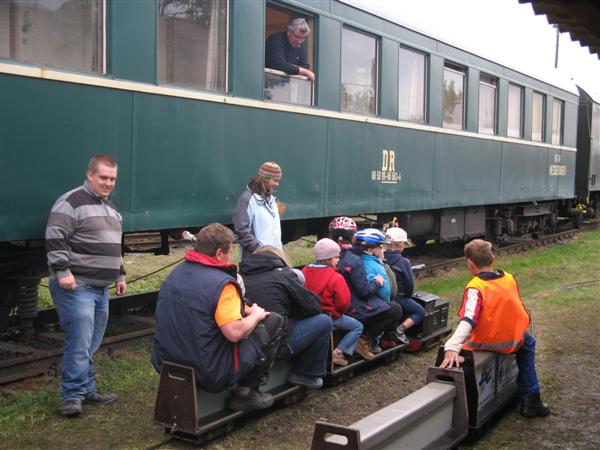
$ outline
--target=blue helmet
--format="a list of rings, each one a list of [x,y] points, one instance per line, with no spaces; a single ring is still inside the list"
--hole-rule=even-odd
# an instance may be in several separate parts
[[[357,243],[370,247],[375,247],[382,244],[389,243],[384,234],[380,231],[376,229],[372,228],[368,228],[359,231],[355,233],[354,238]]]

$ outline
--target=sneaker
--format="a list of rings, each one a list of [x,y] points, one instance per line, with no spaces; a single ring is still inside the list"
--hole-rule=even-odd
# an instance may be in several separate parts
[[[112,393],[108,394],[102,394],[95,392],[96,393],[86,394],[84,400],[86,402],[94,404],[108,404],[114,402],[117,398],[117,394]]]
[[[410,344],[410,340],[409,339],[404,332],[398,332],[397,334],[397,338],[396,338],[399,343],[404,345],[408,345]]]
[[[262,392],[255,388],[250,390],[247,394],[243,395],[237,390],[232,390],[231,395],[227,400],[226,405],[229,409],[238,411],[252,409],[264,409],[270,407],[274,403],[274,399],[271,394]]]
[[[361,337],[358,343],[355,351],[365,359],[369,360],[373,359],[375,355],[370,351],[370,347],[368,342],[365,338]]]
[[[522,416],[530,418],[538,416],[540,417],[544,417],[550,414],[550,408],[546,403],[541,400],[539,392],[532,394],[523,395],[520,411],[519,411]]]
[[[348,365],[348,361],[346,359],[343,355],[344,354],[340,354],[335,351],[332,354],[332,361],[334,365],[342,366],[343,367]]]
[[[292,373],[288,379],[289,382],[296,385],[303,386],[310,389],[320,389],[323,385],[323,379],[319,377],[308,376],[296,374],[297,373]]]
[[[370,349],[373,354],[378,354],[382,352],[383,350],[378,341],[373,340],[370,344]]]
[[[72,417],[79,416],[82,412],[82,399],[66,399],[62,400],[60,410],[61,414],[66,417]]]

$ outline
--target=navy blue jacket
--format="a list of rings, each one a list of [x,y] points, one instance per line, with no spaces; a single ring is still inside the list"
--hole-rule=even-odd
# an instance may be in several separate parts
[[[304,42],[298,49],[290,45],[285,31],[271,34],[266,41],[265,48],[265,67],[278,70],[283,71],[291,75],[298,75],[299,71],[298,67],[308,68],[306,44]]]
[[[409,298],[413,296],[415,287],[415,281],[410,260],[404,257],[400,251],[396,250],[386,250],[384,254],[385,260],[391,268],[395,275],[398,287],[398,296],[408,297]]]
[[[303,286],[296,275],[279,256],[270,252],[261,252],[250,255],[240,263],[240,272],[243,277],[246,290],[246,298],[251,302],[256,303],[268,311],[277,313],[288,319],[287,328],[289,332],[294,321],[304,319],[322,313],[321,302],[317,295]]]
[[[341,248],[340,260],[338,265],[338,269],[344,276],[350,289],[351,297],[350,306],[346,314],[347,314],[361,321],[385,311],[390,308],[389,303],[380,299],[377,295],[380,287],[375,281],[367,279],[367,275],[362,261],[359,255],[363,250],[359,247],[353,247],[345,246]]]
[[[222,289],[230,282],[238,288],[235,266],[212,266],[188,260],[179,264],[164,281],[160,290],[156,310],[156,329],[151,361],[156,370],[160,371],[163,360],[195,367],[197,385],[210,392],[218,392],[236,383],[251,371],[259,359],[264,359],[264,353],[249,339],[243,339],[235,343],[228,341],[220,330],[214,318],[215,309]]]

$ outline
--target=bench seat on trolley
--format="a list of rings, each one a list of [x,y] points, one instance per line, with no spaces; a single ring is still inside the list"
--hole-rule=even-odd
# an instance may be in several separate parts
[[[201,436],[212,432],[224,426],[231,427],[234,420],[253,411],[233,411],[226,408],[226,401],[230,392],[226,390],[216,393],[207,392],[196,385],[194,368],[166,361],[162,365],[159,385],[155,407],[155,422],[165,427],[168,432],[174,433],[178,432],[187,434],[191,436]],[[260,389],[270,393],[278,400],[282,398],[293,399],[304,395],[304,388],[289,384],[287,379],[291,371],[290,361],[282,360],[277,360],[274,365],[267,384]]]

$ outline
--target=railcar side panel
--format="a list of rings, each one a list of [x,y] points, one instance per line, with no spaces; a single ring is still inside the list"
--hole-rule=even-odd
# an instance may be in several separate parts
[[[498,188],[501,175],[500,168],[502,155],[500,151],[501,147],[499,142],[442,134],[436,135],[435,166],[433,173],[434,180],[434,207],[477,205],[494,203],[498,202]]]
[[[39,80],[0,74],[0,90],[2,97],[0,104],[0,115],[3,131],[0,135],[0,155],[5,188],[0,191],[0,203],[2,207],[0,218],[0,241],[42,238],[49,211],[56,198],[67,190],[82,184],[85,178],[84,170],[92,152],[110,152],[119,163],[120,179],[112,200],[127,212],[130,193],[130,171],[131,111],[132,93],[122,91],[44,80]]]

